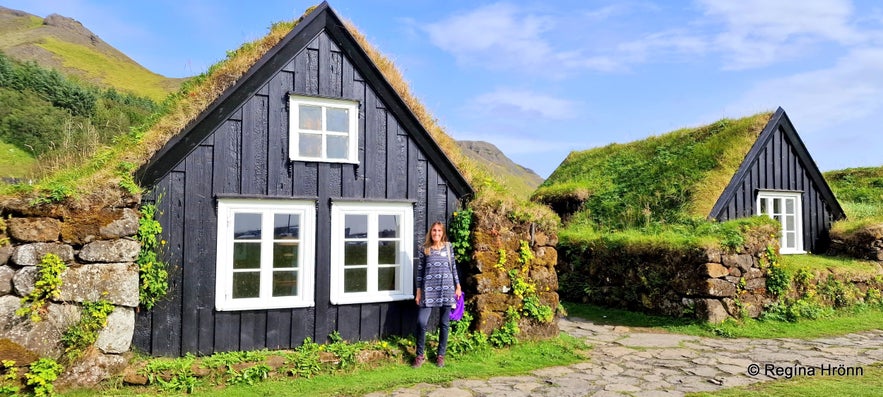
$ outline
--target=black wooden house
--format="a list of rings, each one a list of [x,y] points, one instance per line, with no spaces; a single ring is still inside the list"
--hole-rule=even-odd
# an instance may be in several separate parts
[[[723,221],[761,214],[766,214],[781,222],[780,251],[785,254],[809,252],[824,253],[830,242],[828,234],[833,221],[845,218],[844,212],[784,110],[780,107],[773,114],[724,190],[715,203],[708,217]]]
[[[137,174],[159,208],[170,268],[168,297],[153,309],[138,313],[133,346],[152,355],[208,354],[225,351],[290,348],[299,345],[307,338],[322,342],[335,330],[346,340],[367,340],[412,333],[416,315],[413,287],[416,251],[432,221],[447,221],[460,200],[473,191],[331,8],[324,2],[304,17],[283,40],[263,56],[234,85],[202,111],[198,118],[167,143]]]

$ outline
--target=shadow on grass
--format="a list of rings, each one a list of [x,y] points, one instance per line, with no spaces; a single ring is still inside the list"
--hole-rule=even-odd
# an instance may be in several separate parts
[[[594,305],[569,302],[561,302],[567,311],[569,317],[575,317],[589,320],[596,324],[603,325],[619,325],[633,327],[675,328],[687,326],[702,325],[706,323],[696,319],[677,318],[662,316],[652,315],[620,309],[603,307]]]

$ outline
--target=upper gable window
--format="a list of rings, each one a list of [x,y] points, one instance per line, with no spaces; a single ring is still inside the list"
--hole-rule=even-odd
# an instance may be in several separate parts
[[[289,151],[291,160],[351,163],[358,163],[358,102],[346,100],[290,95],[290,144]]]

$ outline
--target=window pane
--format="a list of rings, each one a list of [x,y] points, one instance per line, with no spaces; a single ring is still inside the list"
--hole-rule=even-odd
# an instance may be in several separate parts
[[[344,292],[348,293],[353,292],[367,292],[367,269],[363,268],[359,268],[357,269],[346,269],[344,272]]]
[[[322,130],[321,120],[322,114],[322,109],[320,106],[306,105],[299,105],[299,129]]]
[[[275,271],[273,275],[272,297],[287,296],[297,296],[297,271]]]
[[[380,241],[378,249],[378,264],[398,264],[398,241]]]
[[[767,198],[761,198],[760,201],[760,213],[763,214],[768,214],[767,206]]]
[[[234,216],[234,239],[261,239],[261,214],[241,213],[236,213]]]
[[[260,267],[261,253],[261,248],[260,243],[246,242],[235,242],[233,249],[233,269],[256,269]]]
[[[399,237],[399,230],[400,224],[398,215],[379,215],[378,220],[378,237],[383,238],[394,238]]]
[[[300,216],[297,214],[274,214],[274,239],[299,239]]]
[[[785,201],[785,210],[786,214],[793,214],[795,213],[794,204],[794,199],[788,198],[789,199],[784,199]]]
[[[318,158],[321,157],[322,149],[322,136],[317,134],[309,134],[301,133],[299,136],[299,155],[303,157],[314,157]]]
[[[294,268],[298,267],[298,243],[292,243],[287,242],[283,243],[273,243],[273,268]]]
[[[396,276],[398,268],[396,267],[383,267],[378,269],[378,290],[383,291],[390,291],[397,290],[396,283]]]
[[[327,158],[332,159],[346,159],[348,156],[348,137],[344,136],[332,135],[327,135]]]
[[[344,266],[365,265],[367,264],[367,242],[361,241],[354,242],[345,242],[344,262]]]
[[[790,248],[796,248],[796,233],[790,232],[786,233],[785,234],[785,247]]]
[[[781,212],[781,199],[777,198],[773,198],[772,200],[773,204],[773,213],[776,214],[780,214]]]
[[[345,108],[334,108],[328,107],[326,110],[327,123],[326,128],[327,131],[344,132],[349,132],[349,110]]]
[[[353,238],[367,238],[367,227],[368,219],[367,215],[353,215],[347,214],[344,221],[345,233],[344,237],[348,239]]]
[[[244,298],[255,298],[259,296],[260,284],[260,272],[237,272],[233,274],[233,299]]]
[[[783,229],[789,231],[794,231],[796,230],[795,225],[795,217],[792,215],[788,215],[790,216],[785,216],[785,224],[783,225]]]

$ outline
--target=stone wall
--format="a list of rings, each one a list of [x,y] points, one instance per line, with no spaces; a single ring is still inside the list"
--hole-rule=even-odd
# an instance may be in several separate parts
[[[778,242],[769,231],[758,231],[746,240],[753,242],[734,253],[708,248],[678,249],[650,246],[605,247],[601,246],[562,246],[560,265],[562,298],[568,301],[590,303],[676,317],[685,316],[720,322],[728,317],[759,316],[764,306],[773,300],[766,290],[766,274],[763,263],[767,244],[778,248]]]
[[[68,328],[79,321],[83,302],[106,300],[115,305],[114,311],[109,315],[106,326],[99,334],[93,352],[67,368],[58,383],[73,382],[80,384],[92,383],[88,378],[98,370],[124,366],[125,360],[121,354],[129,350],[134,330],[135,311],[139,303],[139,276],[137,266],[134,262],[141,246],[134,238],[138,229],[137,200],[131,200],[118,208],[75,209],[58,206],[32,206],[27,203],[3,203],[2,213],[6,228],[0,238],[8,239],[9,243],[0,248],[0,349],[0,359],[15,359],[18,366],[26,366],[39,357],[61,358],[65,350],[60,338]],[[66,268],[61,275],[61,284],[58,297],[47,303],[42,321],[34,322],[28,317],[20,317],[14,313],[21,305],[21,299],[34,289],[37,266],[46,253],[54,253],[65,262]]]
[[[861,259],[865,259],[877,261],[883,261],[883,224],[876,224],[858,230],[848,235],[843,235],[832,232],[829,253],[833,255],[843,255]]]
[[[506,311],[510,306],[522,307],[522,299],[514,295],[508,270],[523,267],[519,260],[519,252],[523,241],[527,243],[533,257],[527,265],[524,280],[534,284],[541,304],[551,307],[553,311],[557,311],[559,305],[558,292],[558,280],[555,268],[558,259],[556,247],[558,240],[556,232],[541,229],[532,223],[512,220],[507,212],[498,208],[479,207],[475,209],[473,235],[474,260],[468,273],[465,284],[467,299],[476,314],[477,329],[489,335],[506,322]],[[528,339],[538,339],[551,337],[558,334],[557,316],[549,323],[545,324],[523,315],[519,323],[519,338]],[[505,264],[499,266],[501,249],[506,254]]]

